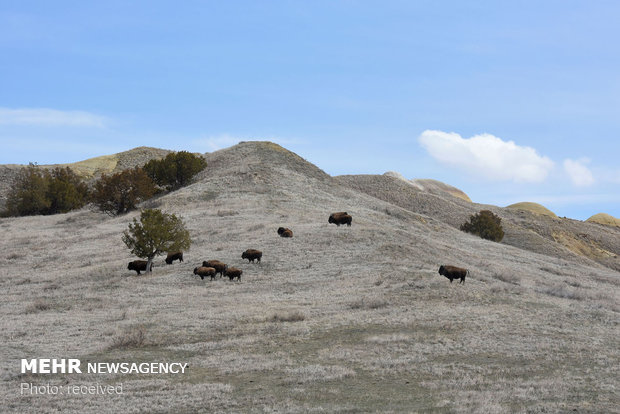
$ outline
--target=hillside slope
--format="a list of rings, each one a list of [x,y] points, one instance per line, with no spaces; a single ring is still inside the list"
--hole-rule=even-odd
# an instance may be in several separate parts
[[[382,412],[614,412],[619,405],[620,343],[617,333],[620,308],[620,273],[561,249],[552,255],[479,239],[454,228],[477,206],[460,199],[415,192],[400,194],[395,178],[381,176],[376,190],[374,177],[332,177],[282,147],[267,142],[248,142],[206,155],[208,166],[194,184],[145,204],[183,216],[194,242],[183,263],[166,266],[159,257],[153,275],[137,277],[125,268],[131,257],[119,238],[137,212],[114,218],[86,210],[61,215],[0,219],[5,238],[0,239],[0,339],[3,345],[1,398],[9,411],[34,412],[52,409],[65,412]],[[191,367],[184,375],[18,375],[18,360],[37,356],[68,357],[96,362],[119,361],[185,362]],[[123,383],[123,396],[22,396],[18,391],[21,382],[68,384]],[[199,280],[191,271],[203,260],[217,258],[244,271],[241,282]],[[440,264],[460,265],[471,270],[464,286],[450,282],[436,273]],[[344,210],[354,215],[352,227],[328,225],[329,212]],[[239,257],[246,248],[262,249],[263,261],[252,265]],[[280,239],[275,230],[281,225],[293,229],[293,239]],[[392,201],[381,200],[380,186],[390,186],[384,189]],[[546,238],[538,236],[542,247],[552,249]],[[514,221],[530,219],[517,212]]]
[[[502,243],[535,252],[581,263],[600,264],[615,270],[620,270],[620,229],[602,227],[592,223],[568,219],[555,218],[519,209],[505,208],[468,202],[459,197],[454,197],[447,193],[431,193],[417,188],[390,175],[347,175],[334,178],[341,184],[416,213],[432,217],[457,229],[473,215],[483,209],[490,210],[501,217],[505,233]]]

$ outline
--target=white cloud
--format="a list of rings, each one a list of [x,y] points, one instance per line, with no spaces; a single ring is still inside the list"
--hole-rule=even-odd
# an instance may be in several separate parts
[[[595,180],[591,171],[585,164],[589,163],[589,159],[584,158],[577,160],[565,159],[563,163],[564,169],[566,173],[569,177],[574,185],[581,187],[589,186],[594,184]]]
[[[0,107],[0,125],[24,125],[47,126],[66,126],[89,127],[95,127],[100,128],[104,127],[107,121],[105,117],[88,112],[82,111],[66,111],[44,108],[24,108],[16,109]]]
[[[547,157],[538,155],[534,148],[515,145],[514,141],[505,141],[490,134],[479,134],[467,139],[463,138],[458,134],[434,130],[426,130],[419,136],[419,142],[433,158],[446,165],[457,168],[490,180],[522,182],[543,182],[554,165],[553,161]]]

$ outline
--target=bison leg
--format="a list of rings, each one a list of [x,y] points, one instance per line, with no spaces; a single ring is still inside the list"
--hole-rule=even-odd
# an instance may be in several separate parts
[[[452,277],[448,278],[450,279],[450,283],[454,282],[453,281],[453,278]]]

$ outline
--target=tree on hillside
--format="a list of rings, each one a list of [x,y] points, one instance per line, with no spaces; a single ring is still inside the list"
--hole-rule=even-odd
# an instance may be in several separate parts
[[[48,177],[48,185],[46,194],[50,204],[48,209],[47,214],[52,214],[65,213],[72,210],[80,208],[86,204],[89,192],[88,187],[78,175],[68,167],[64,168],[58,167],[45,175]]]
[[[152,197],[156,191],[155,184],[141,168],[137,167],[108,176],[104,174],[95,184],[94,190],[91,197],[92,202],[102,211],[112,216],[125,213],[136,208],[137,204]]]
[[[50,171],[42,169],[33,163],[19,172],[16,180],[7,196],[6,210],[2,214],[8,216],[45,215],[63,213],[80,208],[86,203],[88,195],[88,186],[68,167],[63,168],[58,167]]]
[[[206,168],[207,164],[205,160],[201,157],[186,151],[181,151],[169,154],[164,158],[159,160],[155,159],[148,162],[143,167],[148,176],[158,185],[169,191],[174,190],[189,184],[194,175]]]
[[[504,233],[501,223],[501,218],[488,210],[483,210],[478,213],[470,216],[470,220],[460,226],[460,230],[471,233],[488,240],[499,242],[503,239]]]
[[[191,239],[188,230],[186,229],[182,219],[173,214],[164,213],[158,209],[146,209],[141,212],[140,220],[133,218],[133,223],[129,224],[128,229],[123,232],[122,240],[136,257],[147,259],[147,267],[146,272],[150,273],[154,257],[165,252],[187,250],[191,244]]]
[[[29,166],[19,171],[16,180],[7,195],[6,209],[3,215],[10,216],[21,216],[42,214],[42,212],[48,209],[50,205],[50,200],[46,197],[48,182],[42,170],[35,164],[30,163]]]

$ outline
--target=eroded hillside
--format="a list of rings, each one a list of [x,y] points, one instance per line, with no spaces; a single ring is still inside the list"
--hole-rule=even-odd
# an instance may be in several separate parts
[[[138,212],[113,218],[86,209],[62,215],[0,219],[4,237],[0,241],[0,294],[3,401],[8,410],[31,413],[51,409],[66,412],[410,412],[614,412],[619,405],[620,345],[617,333],[620,308],[620,273],[549,241],[543,229],[558,230],[547,223],[537,221],[527,228],[528,215],[501,215],[508,229],[505,243],[488,242],[454,228],[481,206],[457,198],[404,189],[391,177],[331,177],[307,161],[275,144],[248,142],[206,155],[208,166],[194,184],[145,204],[183,216],[194,242],[183,263],[167,266],[160,257],[152,275],[139,277],[125,268],[131,257],[119,237]],[[48,375],[43,381],[58,384],[123,383],[123,396],[19,396],[20,382],[42,382],[40,375],[19,376],[16,360],[44,355],[73,357],[91,361],[178,361],[190,364],[187,375]],[[216,258],[244,270],[241,282],[199,280],[191,271],[203,260]],[[440,264],[460,265],[471,270],[464,286],[436,274]],[[352,226],[337,227],[326,222],[330,211],[347,211],[354,217]],[[264,251],[261,264],[241,260],[241,252],[249,247]],[[281,239],[275,231],[280,225],[293,229],[294,238]],[[617,241],[617,232],[604,236]]]
[[[505,208],[468,202],[459,197],[453,196],[449,191],[431,193],[410,184],[391,175],[356,175],[335,177],[337,182],[413,212],[434,218],[457,229],[472,215],[483,209],[490,210],[501,217],[505,233],[502,243],[527,250],[581,263],[599,264],[620,271],[620,229],[595,223],[555,217],[512,207]]]

